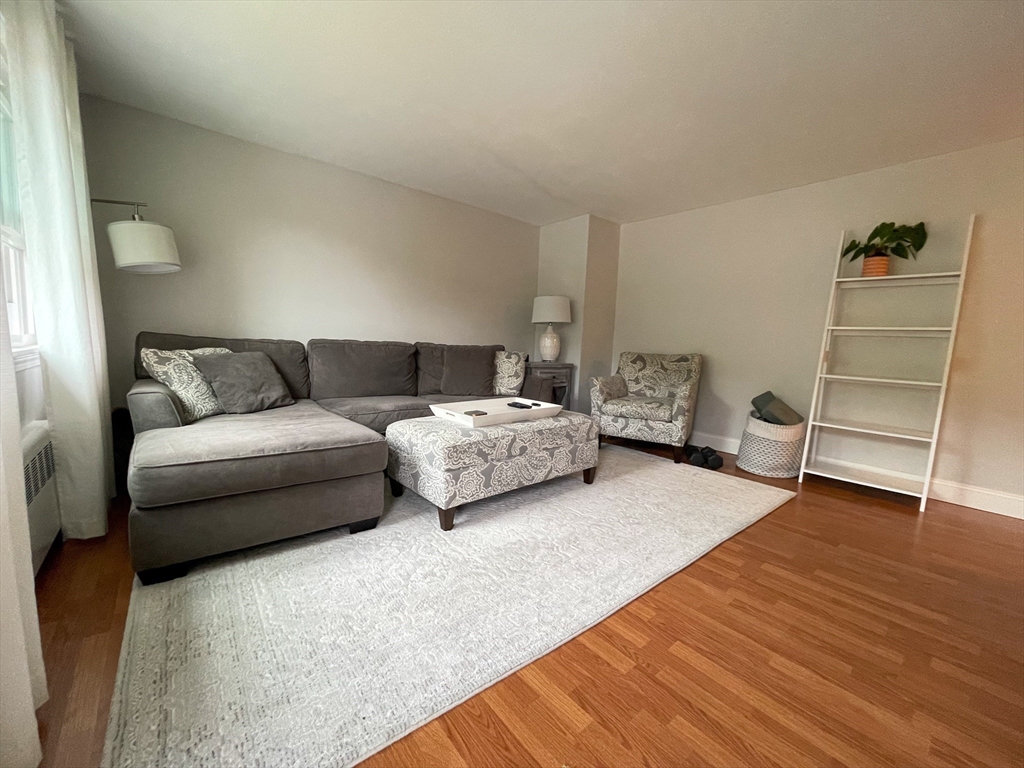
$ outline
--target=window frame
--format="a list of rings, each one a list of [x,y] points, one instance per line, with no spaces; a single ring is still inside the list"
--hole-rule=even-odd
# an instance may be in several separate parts
[[[37,344],[32,306],[26,272],[26,253],[24,236],[14,229],[0,225],[0,244],[2,251],[0,258],[3,262],[5,295],[4,300],[5,309],[8,313],[12,349],[33,349]]]
[[[16,368],[30,367],[33,363],[38,363],[37,342],[31,296],[27,276],[28,253],[20,214],[14,226],[0,224],[0,266],[3,270],[5,293],[3,297],[4,311],[8,311],[8,317],[11,334],[11,344],[15,354]],[[6,25],[0,15],[0,81],[0,109],[9,125],[13,126],[13,112],[7,89],[8,60],[6,46]],[[8,140],[14,142],[13,127]],[[17,174],[16,168],[7,171]]]

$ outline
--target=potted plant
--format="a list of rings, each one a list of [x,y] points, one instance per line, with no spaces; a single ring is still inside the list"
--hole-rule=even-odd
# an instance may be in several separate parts
[[[851,262],[863,256],[862,276],[867,277],[886,276],[889,272],[889,257],[894,256],[904,259],[915,258],[917,253],[923,248],[927,239],[927,233],[923,221],[913,226],[907,224],[896,226],[894,222],[885,222],[876,226],[866,240],[862,243],[855,239],[850,242],[843,251],[843,257],[849,256]]]

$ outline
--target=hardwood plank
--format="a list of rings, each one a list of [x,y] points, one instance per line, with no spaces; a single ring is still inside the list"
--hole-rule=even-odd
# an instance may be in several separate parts
[[[609,766],[825,766],[840,765],[943,766],[1021,766],[1024,749],[1024,522],[934,501],[920,517],[912,499],[814,477],[798,489],[799,496],[587,632],[368,759],[367,766]],[[127,555],[127,499],[111,506],[111,531],[104,539],[68,542],[51,553],[36,582],[50,699],[39,711],[45,766],[93,766],[99,763],[132,581]],[[736,470],[731,456],[722,472],[797,490],[795,481],[758,478]],[[664,448],[617,441],[669,459]]]

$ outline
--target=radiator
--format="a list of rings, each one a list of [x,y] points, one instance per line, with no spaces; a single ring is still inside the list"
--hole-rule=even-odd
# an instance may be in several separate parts
[[[22,452],[24,459],[24,480],[28,514],[33,567],[37,573],[54,541],[60,532],[60,515],[54,475],[55,470],[53,449],[46,421],[33,421],[22,429]]]

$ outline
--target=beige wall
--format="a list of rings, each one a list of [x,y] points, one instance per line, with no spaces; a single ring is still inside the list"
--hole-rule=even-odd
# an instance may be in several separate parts
[[[130,209],[93,204],[114,404],[120,403],[132,380],[131,363],[134,335],[141,330],[307,340],[313,337],[504,344],[511,349],[529,349],[534,336],[529,317],[537,284],[538,228],[503,216],[95,98],[84,97],[81,107],[92,196],[148,202],[146,218],[174,228],[183,268],[175,275],[136,275],[115,270],[105,229],[108,222],[129,217]]]
[[[617,277],[620,242],[620,225],[595,216],[591,216],[589,224],[583,323],[583,338],[577,380],[577,410],[590,413],[590,378],[596,376],[606,376],[613,367],[612,356],[616,310]]]
[[[539,237],[539,260],[537,282],[537,295],[552,295],[565,296],[570,299],[572,323],[555,326],[561,340],[561,350],[558,360],[575,364],[578,375],[582,349],[584,304],[586,287],[586,274],[589,222],[590,215],[585,215],[541,227]],[[537,325],[535,351],[531,359],[540,361],[539,337],[546,329],[545,325]],[[573,395],[572,399],[574,408],[576,399]]]
[[[614,351],[700,352],[707,356],[696,416],[696,439],[734,449],[742,430],[751,397],[769,388],[804,414],[808,412],[839,234],[844,228],[862,232],[880,221],[927,222],[932,235],[916,266],[925,271],[958,259],[957,243],[972,212],[978,215],[935,472],[935,479],[1016,496],[1024,492],[1024,221],[1024,139],[1005,142],[734,202],[622,226]]]
[[[538,278],[538,295],[561,295],[571,298],[572,323],[556,327],[562,342],[559,361],[576,365],[571,396],[571,408],[586,413],[590,412],[589,378],[596,375],[606,375],[610,364],[615,320],[617,269],[619,250],[619,225],[591,214],[540,227],[540,238]],[[538,326],[537,337],[545,330],[547,326]],[[540,359],[538,351],[533,359]]]

